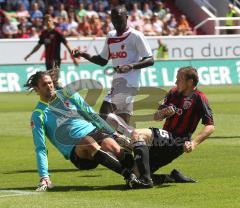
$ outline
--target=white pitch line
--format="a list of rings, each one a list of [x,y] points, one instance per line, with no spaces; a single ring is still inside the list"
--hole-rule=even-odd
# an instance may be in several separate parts
[[[39,193],[27,191],[15,190],[0,190],[0,193],[9,193],[11,194],[4,195],[0,195],[0,198],[15,196],[31,195],[37,194]]]

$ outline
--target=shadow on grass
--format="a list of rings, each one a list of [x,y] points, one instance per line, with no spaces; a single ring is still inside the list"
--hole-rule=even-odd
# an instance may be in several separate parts
[[[240,138],[240,136],[210,136],[209,139],[227,139],[230,138],[228,139],[235,138]]]
[[[98,191],[111,190],[126,191],[139,190],[143,190],[141,189],[129,189],[123,184],[119,184],[115,185],[99,186],[56,186],[53,188],[48,190],[47,192],[62,192],[79,191]],[[16,190],[33,191],[37,188],[35,187],[16,187],[12,188],[1,188],[0,191],[3,190]],[[165,185],[161,185],[155,186],[155,190],[157,188],[165,188],[173,186],[175,186],[176,185],[172,185],[164,184]]]
[[[94,170],[94,171],[98,171],[107,170],[104,168],[100,168],[89,170],[80,170],[75,168],[73,169],[49,169],[50,174],[51,172],[54,173],[69,172],[80,172],[78,171],[82,172],[85,171],[90,172]],[[5,172],[1,173],[4,174],[16,174],[21,173],[19,174],[24,173],[37,173],[37,172],[36,168],[35,170],[17,170]]]

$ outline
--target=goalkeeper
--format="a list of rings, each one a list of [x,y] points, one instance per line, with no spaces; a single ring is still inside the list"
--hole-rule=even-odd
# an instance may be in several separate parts
[[[48,160],[46,143],[45,139],[47,136],[50,141],[66,159],[69,159],[78,169],[91,169],[100,164],[124,176],[131,188],[133,183],[138,183],[135,176],[131,172],[129,169],[133,164],[133,158],[131,154],[121,148],[112,137],[115,132],[102,118],[95,114],[92,108],[84,102],[83,98],[77,93],[73,93],[72,89],[65,88],[65,89],[55,91],[52,79],[48,72],[39,71],[32,75],[24,86],[29,90],[34,90],[39,95],[40,99],[32,114],[31,122],[33,138],[35,146],[35,150],[40,181],[37,191],[44,191],[52,186],[49,175],[48,168]],[[116,158],[106,152],[105,150],[114,154]]]

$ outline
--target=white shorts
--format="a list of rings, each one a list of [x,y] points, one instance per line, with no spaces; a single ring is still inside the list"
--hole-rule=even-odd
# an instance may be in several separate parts
[[[112,87],[111,89],[105,97],[104,100],[108,102],[112,103],[116,105],[116,110],[113,112],[116,114],[126,114],[133,115],[133,107],[134,97],[137,93],[138,92],[138,88],[136,87],[129,87],[127,84],[127,83],[126,79],[123,78],[113,79]]]

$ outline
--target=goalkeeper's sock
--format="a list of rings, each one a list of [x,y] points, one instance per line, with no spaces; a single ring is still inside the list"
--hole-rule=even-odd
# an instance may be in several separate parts
[[[138,141],[132,144],[134,145],[133,150],[135,158],[135,161],[137,165],[140,174],[140,178],[141,178],[148,181],[149,180],[151,180],[150,172],[149,157],[149,150],[147,146],[145,141]]]
[[[104,151],[100,149],[96,151],[93,156],[94,160],[98,162],[100,164],[117,173],[122,175],[126,178],[128,178],[129,177],[131,173],[130,172],[127,168],[124,168],[120,162],[116,158]]]

